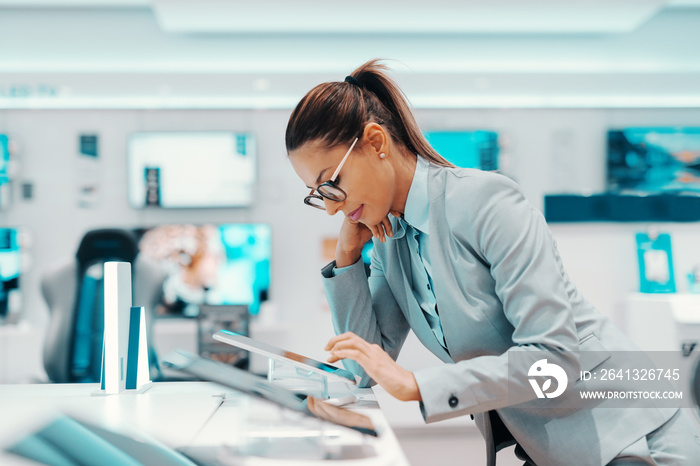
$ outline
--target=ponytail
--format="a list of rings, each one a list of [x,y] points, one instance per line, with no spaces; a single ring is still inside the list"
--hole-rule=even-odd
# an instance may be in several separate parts
[[[330,147],[344,143],[348,143],[361,134],[366,124],[375,122],[385,127],[394,141],[407,147],[411,152],[423,157],[437,165],[449,167],[455,167],[437,153],[428,142],[420,130],[403,93],[387,73],[387,67],[374,59],[357,68],[344,82],[333,82],[320,84],[307,93],[302,99],[291,114],[286,131],[285,140],[288,153],[310,141],[321,140]]]

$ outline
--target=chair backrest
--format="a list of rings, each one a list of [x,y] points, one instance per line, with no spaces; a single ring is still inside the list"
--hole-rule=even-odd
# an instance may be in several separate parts
[[[153,309],[160,299],[164,274],[157,265],[144,256],[139,256],[136,238],[129,230],[114,229],[90,230],[82,239],[74,260],[57,268],[42,277],[41,289],[50,311],[50,321],[43,352],[45,369],[50,379],[55,382],[98,382],[100,378],[104,321],[103,268],[106,261],[122,261],[132,263],[132,304],[146,307],[149,347],[149,353],[154,357],[151,342],[151,325]]]

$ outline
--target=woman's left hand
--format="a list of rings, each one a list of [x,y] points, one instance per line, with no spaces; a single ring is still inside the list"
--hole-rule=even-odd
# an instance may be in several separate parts
[[[369,343],[352,332],[347,332],[330,339],[324,350],[332,352],[328,362],[332,363],[344,359],[350,359],[358,363],[370,377],[394,397],[402,401],[421,401],[420,391],[412,372],[407,371],[398,365],[387,352],[378,345]]]

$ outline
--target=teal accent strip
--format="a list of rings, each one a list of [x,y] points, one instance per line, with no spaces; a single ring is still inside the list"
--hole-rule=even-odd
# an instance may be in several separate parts
[[[71,375],[76,382],[93,382],[90,377],[90,366],[92,346],[93,318],[95,303],[95,299],[97,292],[97,281],[92,277],[86,275],[83,279],[79,299],[74,335],[73,357],[72,360]]]
[[[101,373],[101,384],[100,388],[101,390],[105,390],[105,357],[104,338],[103,341],[102,352]]]
[[[142,309],[142,307],[131,307],[130,313],[129,332],[128,344],[127,363],[126,389],[137,389],[138,360],[138,355],[140,335],[140,320]]]

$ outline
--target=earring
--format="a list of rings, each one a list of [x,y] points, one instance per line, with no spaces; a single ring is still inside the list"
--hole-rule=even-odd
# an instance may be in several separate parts
[[[380,152],[380,158],[382,158],[382,159],[386,157],[386,154],[382,152],[381,154]]]

